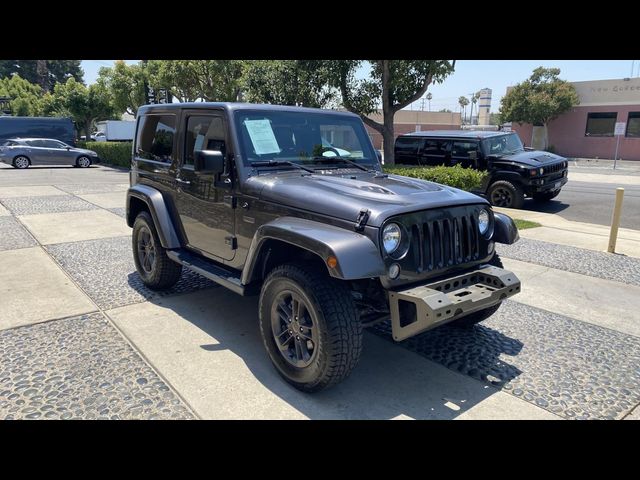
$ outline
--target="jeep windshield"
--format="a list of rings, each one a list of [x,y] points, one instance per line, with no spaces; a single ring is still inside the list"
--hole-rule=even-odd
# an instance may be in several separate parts
[[[512,134],[501,135],[488,138],[482,141],[482,142],[486,155],[509,155],[524,150],[524,147],[519,137],[516,133],[510,133]]]
[[[235,120],[245,164],[270,165],[280,165],[286,162],[308,165],[330,165],[335,169],[341,164],[348,168],[351,162],[371,167],[377,163],[377,157],[361,120],[350,116],[325,113],[249,110],[235,111]],[[321,162],[333,158],[336,162]],[[341,158],[349,161],[340,162]]]

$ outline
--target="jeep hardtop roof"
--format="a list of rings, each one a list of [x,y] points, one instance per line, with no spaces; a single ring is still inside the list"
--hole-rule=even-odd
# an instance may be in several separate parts
[[[277,111],[302,112],[331,114],[355,117],[360,117],[352,112],[326,109],[303,107],[265,104],[259,104],[235,102],[186,102],[184,103],[156,104],[141,106],[138,111],[139,115],[150,110],[160,109],[165,110],[191,108],[195,109],[218,108],[223,108],[229,111],[254,110]]]
[[[491,131],[485,131],[477,130],[479,131],[459,130],[434,130],[428,131],[413,132],[401,135],[399,137],[437,137],[460,138],[468,138],[481,139],[514,133],[515,132]]]

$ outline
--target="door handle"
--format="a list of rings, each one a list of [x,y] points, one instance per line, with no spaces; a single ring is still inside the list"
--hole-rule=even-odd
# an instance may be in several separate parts
[[[182,178],[176,178],[176,181],[179,183],[187,185],[190,185],[191,183],[190,181],[181,179]]]

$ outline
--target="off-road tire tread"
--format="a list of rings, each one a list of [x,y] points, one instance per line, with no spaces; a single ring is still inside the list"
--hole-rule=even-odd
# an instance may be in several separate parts
[[[312,384],[302,384],[294,382],[290,378],[283,377],[301,390],[308,392],[317,392],[345,380],[358,363],[362,350],[363,329],[349,289],[346,284],[339,280],[329,277],[326,273],[297,264],[293,263],[278,266],[271,271],[265,281],[265,287],[273,279],[279,277],[289,278],[300,285],[310,296],[314,297],[327,326],[327,336],[329,342],[321,342],[319,355],[325,354],[324,350],[329,349],[327,353],[327,367],[321,376]],[[260,295],[260,302],[259,311],[263,312],[263,295]],[[272,335],[271,329],[262,333],[265,342],[265,335]]]
[[[512,205],[507,208],[519,209],[523,207],[525,198],[523,189],[519,185],[507,180],[499,180],[492,183],[489,188],[487,197],[491,202],[491,192],[496,185],[501,185],[509,187],[515,192],[514,197],[512,203]]]
[[[144,211],[138,214],[133,226],[132,245],[135,265],[144,284],[149,288],[153,290],[165,290],[170,288],[178,282],[181,276],[182,270],[182,265],[175,262],[168,257],[165,250],[161,245],[156,229],[151,216],[148,212]],[[154,273],[150,279],[144,276],[139,272],[142,270],[138,263],[136,239],[136,232],[137,226],[142,222],[146,223],[153,237],[156,250],[156,268]]]

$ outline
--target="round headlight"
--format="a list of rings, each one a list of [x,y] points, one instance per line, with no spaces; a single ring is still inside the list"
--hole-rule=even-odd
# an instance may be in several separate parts
[[[490,217],[489,213],[486,209],[482,209],[479,214],[478,219],[478,227],[481,234],[484,235],[486,234],[489,228],[490,224]]]
[[[389,223],[383,230],[382,239],[384,251],[388,254],[390,254],[396,250],[397,250],[400,244],[402,235],[400,227],[394,223]]]

